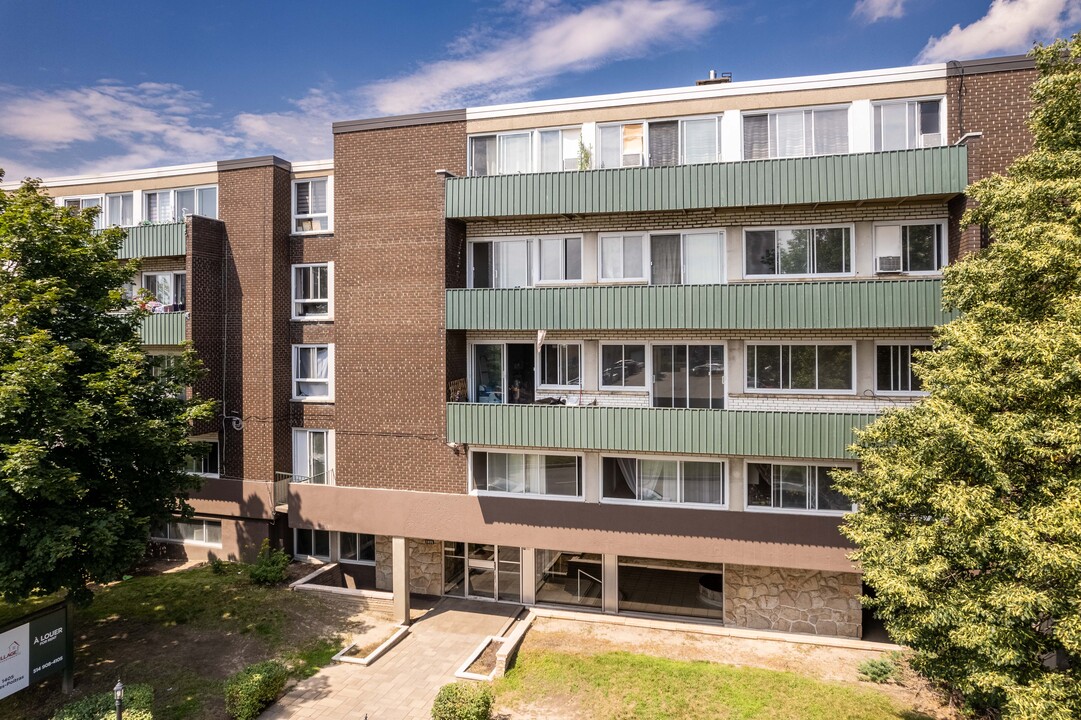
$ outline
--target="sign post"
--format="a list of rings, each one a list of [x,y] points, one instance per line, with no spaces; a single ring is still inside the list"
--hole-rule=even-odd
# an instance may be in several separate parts
[[[73,608],[67,601],[61,601],[24,617],[0,629],[0,700],[56,674],[63,673],[63,689],[66,694],[73,688],[73,674],[74,640],[71,632]]]

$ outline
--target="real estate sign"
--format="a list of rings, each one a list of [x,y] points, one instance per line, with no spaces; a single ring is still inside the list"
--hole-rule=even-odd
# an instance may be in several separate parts
[[[23,618],[18,624],[0,632],[0,700],[10,695],[55,674],[66,671],[69,678],[72,665],[72,646],[66,603],[60,603]]]

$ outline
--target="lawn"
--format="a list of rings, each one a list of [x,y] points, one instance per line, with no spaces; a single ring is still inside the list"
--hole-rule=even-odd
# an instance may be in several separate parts
[[[245,566],[226,563],[220,575],[207,566],[171,573],[137,576],[97,590],[92,604],[75,612],[76,697],[111,689],[119,677],[125,683],[147,683],[155,687],[155,720],[199,720],[225,717],[221,688],[225,678],[248,664],[272,658],[286,660],[298,677],[307,676],[329,663],[331,655],[342,647],[340,635],[364,633],[369,626],[352,618],[353,609],[326,596],[289,591],[286,587],[264,588],[249,582]],[[57,678],[0,701],[0,718],[46,719],[67,700],[60,692]],[[13,608],[0,606],[0,617],[13,615]]]
[[[598,720],[666,720],[682,718],[715,718],[719,720],[784,719],[815,720],[910,720],[927,717],[898,706],[893,699],[875,689],[822,681],[795,673],[698,661],[685,661],[621,652],[591,654],[523,649],[513,670],[495,683],[498,709],[513,713],[513,717],[552,716]]]

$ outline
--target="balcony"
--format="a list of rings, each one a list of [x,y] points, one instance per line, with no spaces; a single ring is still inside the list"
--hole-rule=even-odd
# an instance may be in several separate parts
[[[153,313],[142,319],[140,331],[142,345],[177,345],[183,343],[186,338],[186,326],[187,312]]]
[[[184,221],[162,224],[133,226],[125,229],[127,234],[118,253],[119,259],[174,256],[183,256],[186,252],[186,229]]]
[[[938,278],[906,280],[776,282],[675,286],[595,286],[501,289],[452,289],[447,291],[447,330],[610,330],[666,329],[755,330],[929,328],[946,322],[954,316],[941,310],[942,281]]]
[[[446,181],[446,218],[469,218],[670,211],[694,209],[848,202],[927,196],[953,196],[963,192],[968,183],[967,148],[960,146],[900,151],[673,166],[454,178]]]
[[[654,408],[575,407],[562,406],[447,403],[447,442],[481,445],[623,452],[649,452],[679,454],[708,454],[819,459],[850,459],[847,447],[855,441],[853,431],[869,424],[876,416],[869,414],[839,413],[810,413]]]

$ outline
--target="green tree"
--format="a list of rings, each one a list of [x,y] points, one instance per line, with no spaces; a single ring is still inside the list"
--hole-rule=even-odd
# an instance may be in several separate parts
[[[183,469],[193,448],[188,440],[190,420],[213,417],[213,404],[180,398],[183,388],[197,376],[198,365],[190,351],[172,367],[159,367],[141,348],[137,332],[141,314],[120,289],[137,271],[137,263],[117,261],[122,230],[92,231],[97,209],[76,213],[56,205],[33,180],[10,194],[0,192],[0,548],[0,593],[8,600],[64,589],[79,603],[90,599],[89,583],[114,580],[144,554],[150,525],[187,508],[183,498],[199,483]]]
[[[937,330],[934,352],[920,354],[915,368],[930,396],[916,406],[887,413],[858,435],[855,451],[863,466],[839,477],[839,487],[861,507],[844,522],[843,532],[857,544],[855,556],[876,596],[868,601],[896,640],[914,649],[917,669],[960,690],[974,708],[1000,708],[1006,717],[1053,719],[1081,718],[1081,245],[1081,35],[1032,51],[1040,74],[1031,92],[1036,105],[1029,122],[1035,140],[1034,152],[1015,161],[1005,176],[993,176],[972,185],[967,192],[979,204],[964,220],[987,227],[993,240],[990,247],[945,270],[944,302],[961,316]]]

